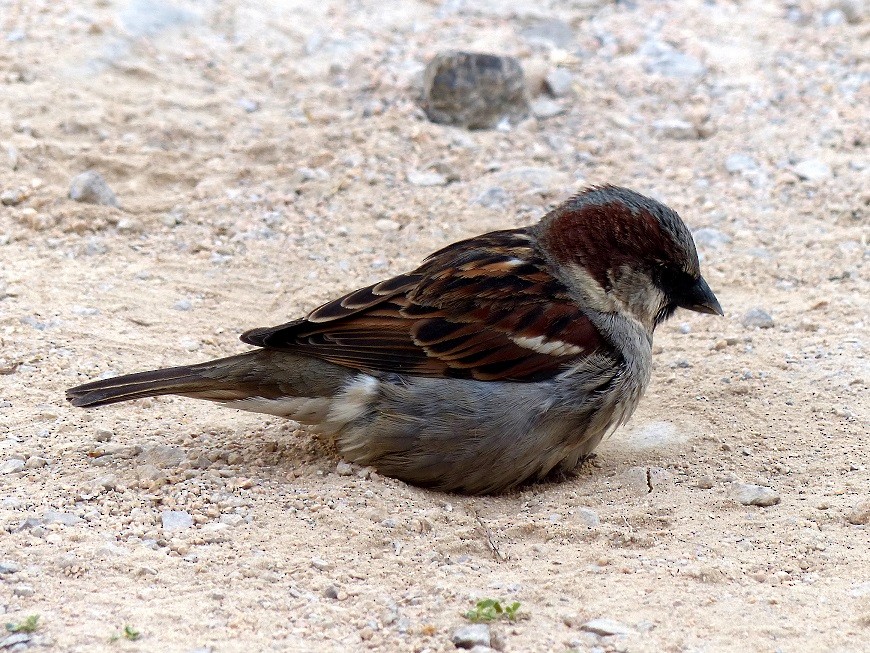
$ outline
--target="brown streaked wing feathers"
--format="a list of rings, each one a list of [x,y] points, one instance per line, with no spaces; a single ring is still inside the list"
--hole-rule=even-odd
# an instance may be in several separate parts
[[[417,270],[355,291],[315,309],[307,317],[275,327],[255,329],[242,334],[242,341],[258,346],[293,351],[363,371],[406,373],[424,376],[523,381],[547,379],[563,371],[568,363],[597,351],[603,344],[599,333],[569,295],[566,288],[547,271],[547,264],[534,246],[526,229],[495,232],[454,244],[431,255]],[[556,340],[565,345],[550,354],[544,350]]]

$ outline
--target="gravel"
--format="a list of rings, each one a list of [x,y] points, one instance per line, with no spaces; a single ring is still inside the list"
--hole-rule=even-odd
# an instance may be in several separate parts
[[[750,505],[754,506],[767,507],[779,504],[781,500],[780,495],[770,487],[753,484],[735,482],[732,484],[731,491],[733,498],[743,505]]]
[[[747,328],[751,328],[768,329],[774,327],[774,321],[771,315],[763,309],[759,308],[753,308],[746,312],[741,319],[741,324]]]
[[[656,134],[662,137],[674,140],[696,140],[700,135],[697,128],[691,123],[687,121],[679,119],[670,118],[658,120],[653,123],[653,129]]]
[[[163,529],[166,531],[176,531],[185,530],[193,527],[194,523],[193,517],[189,513],[185,511],[166,510],[161,512],[160,516]]]
[[[732,173],[754,171],[758,169],[758,164],[751,155],[744,153],[733,153],[728,156],[725,161],[725,167],[728,172]]]
[[[567,69],[558,67],[551,70],[546,74],[545,81],[546,87],[549,93],[555,97],[561,97],[567,95],[571,89],[573,81],[573,74]]]
[[[870,525],[870,500],[866,500],[860,502],[851,510],[846,514],[846,519],[850,524],[857,525]]]
[[[10,459],[0,464],[0,475],[11,474],[22,471],[25,467],[25,461],[18,459]]]
[[[80,174],[73,178],[69,192],[69,198],[79,202],[110,206],[119,208],[119,203],[115,194],[100,173],[94,170],[90,170]]]
[[[793,170],[800,179],[808,181],[820,181],[828,179],[832,174],[830,166],[825,162],[815,159],[810,159],[802,161],[794,166]]]
[[[482,646],[489,647],[491,643],[491,638],[490,627],[485,624],[469,624],[456,629],[450,639],[457,648],[467,649],[471,649],[476,646]]]
[[[581,625],[582,630],[593,633],[600,636],[625,635],[633,633],[635,630],[625,624],[610,618],[602,617],[588,621]]]

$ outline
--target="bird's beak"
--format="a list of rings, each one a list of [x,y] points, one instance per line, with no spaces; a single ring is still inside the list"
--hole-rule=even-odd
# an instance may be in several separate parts
[[[684,296],[678,305],[683,308],[701,313],[709,314],[724,315],[723,311],[717,299],[703,277],[699,277],[695,283]]]

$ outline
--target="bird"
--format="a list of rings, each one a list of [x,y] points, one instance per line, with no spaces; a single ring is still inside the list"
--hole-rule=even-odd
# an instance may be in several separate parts
[[[651,381],[653,331],[679,308],[723,316],[722,307],[702,275],[692,234],[677,213],[660,202],[626,188],[608,185],[586,188],[544,215],[535,225],[491,232],[456,242],[431,254],[414,270],[345,294],[288,323],[245,331],[239,338],[256,349],[211,361],[106,378],[68,389],[65,396],[76,407],[92,407],[141,398],[170,394],[216,402],[232,408],[290,418],[333,441],[341,458],[417,486],[444,492],[474,495],[501,493],[555,475],[570,475],[598,444],[629,419]]]

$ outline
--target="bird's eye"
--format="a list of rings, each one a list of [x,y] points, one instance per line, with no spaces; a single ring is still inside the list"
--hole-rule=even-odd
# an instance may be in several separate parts
[[[692,286],[695,282],[694,278],[683,270],[669,266],[664,264],[660,264],[653,269],[653,281],[668,295],[678,290]]]

